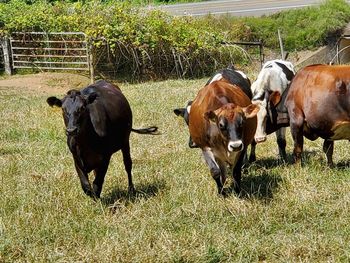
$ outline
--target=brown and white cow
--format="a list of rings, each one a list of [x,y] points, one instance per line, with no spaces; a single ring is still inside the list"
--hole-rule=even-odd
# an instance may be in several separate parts
[[[210,169],[211,174],[216,183],[218,188],[218,192],[224,194],[223,188],[226,178],[226,169],[228,164],[233,171],[233,183],[234,189],[237,193],[240,191],[241,171],[242,162],[248,145],[253,141],[257,123],[256,117],[259,107],[251,103],[250,98],[237,86],[224,81],[213,81],[211,84],[207,85],[200,90],[192,104],[189,116],[189,127],[190,135],[194,143],[200,147],[205,160]]]
[[[205,85],[208,85],[215,81],[220,80],[225,81],[231,84],[236,85],[241,88],[244,93],[251,99],[252,98],[251,83],[248,77],[242,71],[235,69],[233,65],[231,65],[227,68],[225,68],[218,71],[209,79]],[[184,108],[177,108],[173,111],[177,116],[181,116],[185,121],[188,126],[189,122],[189,114],[191,107],[192,101],[188,101]],[[198,146],[194,144],[191,137],[189,139],[189,148],[198,148]]]
[[[327,157],[327,162],[329,166],[333,166],[333,162],[332,158],[335,140],[350,140],[350,66],[342,65],[335,66],[323,65],[312,65],[304,68],[299,71],[294,78],[285,102],[289,114],[291,131],[294,142],[294,157],[296,162],[300,162],[303,148],[303,136],[311,140],[315,140],[319,137],[324,138],[323,150]]]
[[[277,142],[279,150],[279,154],[282,159],[286,160],[286,153],[285,149],[286,145],[285,134],[285,128],[288,124],[287,110],[283,106],[282,96],[285,99],[286,91],[295,74],[293,63],[283,60],[276,59],[276,60],[267,61],[263,66],[256,80],[253,82],[251,87],[253,95],[252,103],[259,105],[260,109],[257,116],[258,120],[257,130],[255,136],[256,143],[264,142],[268,133],[276,132]]]

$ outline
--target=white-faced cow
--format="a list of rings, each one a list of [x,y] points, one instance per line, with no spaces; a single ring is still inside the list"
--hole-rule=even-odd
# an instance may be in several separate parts
[[[323,150],[327,157],[327,162],[329,166],[333,166],[333,162],[332,158],[335,140],[350,140],[350,66],[342,65],[335,66],[323,65],[312,65],[304,68],[299,71],[294,78],[285,102],[290,118],[290,127],[294,143],[294,157],[296,162],[300,162],[303,148],[303,136],[311,140],[315,140],[319,137],[324,138]]]
[[[251,83],[249,79],[242,71],[238,70],[237,70],[232,66],[229,67],[221,70],[215,73],[213,77],[209,79],[205,85],[208,85],[214,81],[216,81],[220,80],[225,81],[231,84],[237,85],[251,100],[252,98]],[[191,107],[192,101],[188,101],[187,104],[185,108],[180,108],[174,109],[174,113],[178,116],[179,116],[183,117],[187,125],[189,124],[189,115]],[[189,147],[192,148],[196,148],[198,147],[193,141],[190,136],[189,141]]]
[[[286,160],[286,153],[285,149],[286,145],[285,134],[285,129],[289,124],[287,110],[284,106],[284,100],[286,96],[289,85],[295,74],[295,70],[291,62],[280,60],[273,60],[265,63],[262,68],[256,80],[251,87],[253,94],[252,102],[260,107],[258,114],[258,123],[255,138],[256,143],[265,142],[267,134],[269,134],[276,131],[277,141],[279,149],[279,154],[282,159]]]
[[[70,90],[62,100],[55,97],[49,97],[46,102],[51,106],[57,106],[62,108],[64,122],[66,127],[67,143],[73,157],[76,170],[80,179],[82,188],[87,195],[95,198],[99,198],[104,180],[112,154],[118,150],[122,150],[124,164],[128,177],[128,188],[130,193],[134,193],[134,186],[132,180],[132,161],[130,155],[129,137],[131,131],[143,134],[155,133],[158,127],[151,127],[143,129],[132,129],[132,113],[129,103],[118,87],[105,81],[100,81],[80,90]],[[87,174],[94,170],[95,178],[91,187]]]
[[[219,193],[224,194],[223,188],[226,178],[226,170],[228,164],[233,172],[233,183],[234,189],[238,194],[240,190],[241,172],[242,163],[247,147],[254,138],[257,123],[256,116],[260,106],[252,104],[250,98],[238,86],[230,84],[224,80],[214,81],[200,90],[192,104],[189,116],[189,127],[190,135],[194,143],[200,147],[205,160],[210,169],[211,175],[216,182]]]

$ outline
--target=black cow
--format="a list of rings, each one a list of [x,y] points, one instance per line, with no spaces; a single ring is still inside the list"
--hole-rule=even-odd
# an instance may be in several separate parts
[[[143,134],[155,134],[157,130],[155,126],[143,129],[132,129],[132,112],[129,103],[118,87],[102,80],[80,90],[70,90],[62,100],[55,97],[49,97],[46,102],[51,106],[57,106],[62,108],[64,122],[66,127],[67,143],[70,150],[73,156],[75,167],[85,194],[95,198],[99,198],[104,180],[112,154],[119,150],[122,150],[124,164],[128,177],[128,189],[131,194],[135,191],[132,179],[132,163],[130,152],[129,138],[131,131]],[[94,170],[95,178],[91,187],[87,174]]]

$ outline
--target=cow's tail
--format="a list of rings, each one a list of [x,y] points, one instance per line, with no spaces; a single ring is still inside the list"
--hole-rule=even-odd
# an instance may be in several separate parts
[[[151,126],[146,128],[136,129],[132,128],[131,131],[139,134],[147,134],[156,135],[161,134],[158,131],[158,127],[156,126]]]

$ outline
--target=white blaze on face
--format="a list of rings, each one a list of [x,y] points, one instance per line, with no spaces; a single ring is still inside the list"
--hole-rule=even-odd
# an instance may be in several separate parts
[[[257,127],[256,132],[254,137],[256,142],[258,143],[260,142],[264,142],[266,139],[266,124],[267,112],[266,107],[267,103],[266,100],[255,100],[257,101],[252,101],[253,104],[255,104],[259,106],[259,110],[257,114]]]

